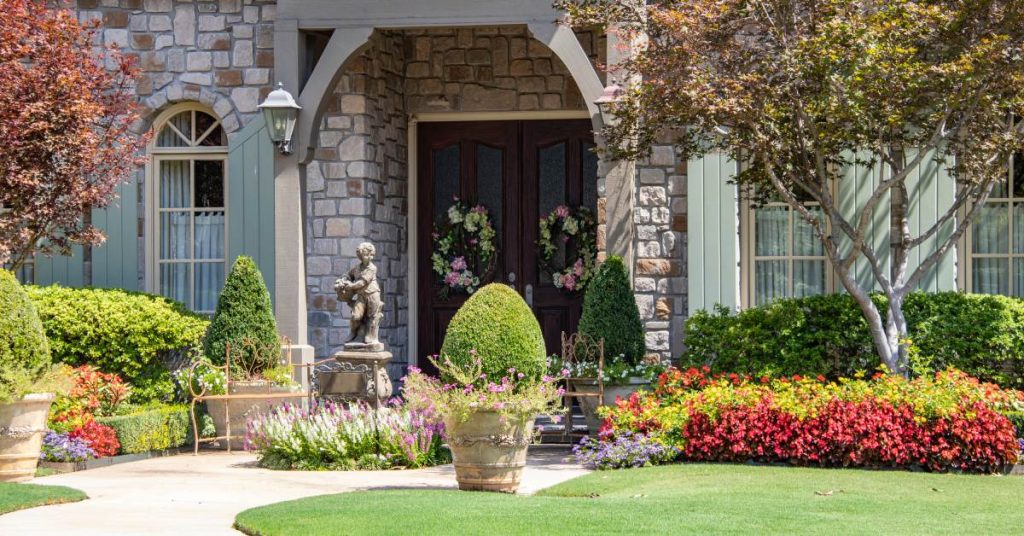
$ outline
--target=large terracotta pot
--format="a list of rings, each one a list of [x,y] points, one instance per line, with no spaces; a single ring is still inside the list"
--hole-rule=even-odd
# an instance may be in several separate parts
[[[52,394],[29,394],[21,400],[0,405],[0,482],[17,482],[31,480],[34,476],[39,457],[43,437],[47,429],[46,424],[51,404],[56,396]]]
[[[527,448],[531,441],[534,421],[533,415],[525,420],[512,419],[503,423],[498,412],[483,411],[473,414],[466,422],[458,423],[446,419],[449,446],[452,452],[459,489],[475,491],[492,491],[513,493],[518,489],[526,460]]]
[[[604,405],[613,405],[617,398],[626,399],[634,392],[647,389],[651,382],[643,378],[631,377],[626,383],[613,385],[604,384]],[[590,433],[596,433],[600,428],[602,421],[596,413],[599,406],[599,401],[597,397],[579,397],[578,400]],[[588,380],[570,379],[569,390],[584,392],[596,392],[598,388],[595,380]]]
[[[228,434],[228,421],[225,414],[225,408],[229,409],[230,423],[230,434],[235,437],[230,440],[230,449],[235,450],[241,450],[244,446],[244,439],[247,419],[273,407],[287,403],[300,406],[306,398],[297,393],[294,397],[278,397],[263,399],[257,397],[227,400],[223,399],[214,399],[206,400],[207,410],[213,421],[217,436],[224,436]],[[253,382],[232,382],[229,395],[254,395],[291,392],[293,388],[276,386],[269,382],[261,381]],[[218,447],[225,448],[227,442],[219,440]]]

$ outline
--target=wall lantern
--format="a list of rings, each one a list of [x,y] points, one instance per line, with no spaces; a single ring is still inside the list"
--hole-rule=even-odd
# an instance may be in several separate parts
[[[602,114],[607,114],[610,110],[610,106],[615,103],[619,102],[622,98],[625,92],[623,88],[617,84],[615,80],[613,79],[610,85],[605,87],[600,97],[597,98],[594,102],[598,107]]]
[[[284,89],[283,84],[279,82],[276,89],[268,94],[265,100],[257,107],[262,110],[271,140],[277,145],[280,153],[285,155],[292,154],[290,146],[298,112],[301,108],[295,101],[292,95]]]

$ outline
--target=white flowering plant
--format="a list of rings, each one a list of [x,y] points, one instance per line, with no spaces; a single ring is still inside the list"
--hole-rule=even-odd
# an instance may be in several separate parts
[[[605,360],[602,377],[603,383],[607,385],[621,385],[630,383],[633,377],[652,382],[656,380],[660,374],[666,370],[666,366],[659,361],[653,360],[633,364],[626,360],[624,355],[620,355]],[[568,378],[596,378],[598,371],[598,363],[594,361],[582,361],[565,363],[559,355],[551,355],[548,359],[549,373],[553,372],[568,371]]]

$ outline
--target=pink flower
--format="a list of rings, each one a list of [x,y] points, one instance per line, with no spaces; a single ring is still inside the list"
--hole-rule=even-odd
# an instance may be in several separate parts
[[[560,218],[565,218],[569,216],[570,212],[568,207],[564,205],[559,205],[554,209],[554,213]]]
[[[574,274],[577,278],[582,277],[584,268],[583,266],[583,262],[582,258],[578,258],[575,263],[573,269]]]
[[[449,272],[444,279],[445,284],[451,287],[455,287],[459,284],[460,276],[459,272]]]
[[[474,212],[478,214],[484,215],[488,214],[486,208],[482,205],[477,205],[471,210]]]
[[[566,274],[563,279],[563,284],[565,288],[571,291],[575,290],[576,278],[571,274]]]
[[[465,259],[462,255],[452,260],[450,264],[452,270],[457,271],[462,271],[467,268],[467,264]]]

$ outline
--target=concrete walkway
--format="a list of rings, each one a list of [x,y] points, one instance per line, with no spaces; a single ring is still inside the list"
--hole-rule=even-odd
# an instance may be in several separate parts
[[[382,488],[456,488],[452,465],[418,470],[329,472],[271,471],[255,467],[255,457],[246,453],[205,452],[197,456],[188,454],[121,464],[103,468],[35,479],[33,483],[71,486],[86,492],[90,499],[76,503],[33,508],[0,516],[0,535],[158,535],[162,534],[239,535],[231,527],[236,514],[248,508],[307,496]],[[580,466],[576,465],[565,448],[537,446],[531,449],[520,492],[528,494],[586,473]]]

